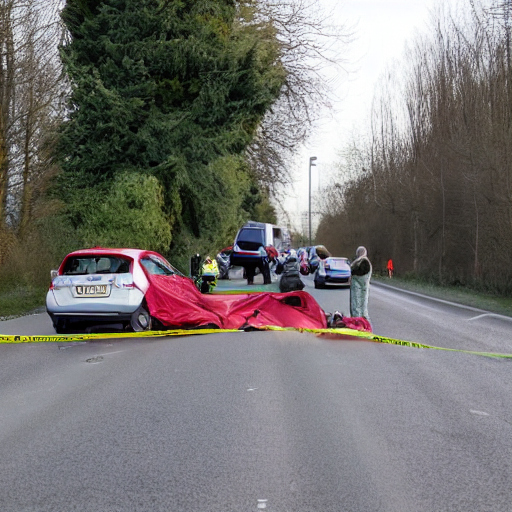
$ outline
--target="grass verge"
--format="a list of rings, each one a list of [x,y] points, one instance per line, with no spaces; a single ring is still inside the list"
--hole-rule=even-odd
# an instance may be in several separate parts
[[[457,287],[440,286],[427,283],[394,277],[391,279],[384,277],[372,276],[372,281],[380,282],[389,285],[402,289],[419,293],[457,303],[512,317],[512,302],[511,298],[498,296],[475,291],[467,288]]]
[[[17,287],[17,288],[0,293],[0,320],[4,320],[21,316],[28,314],[34,311],[44,311],[45,299],[47,287],[42,288],[32,287]]]

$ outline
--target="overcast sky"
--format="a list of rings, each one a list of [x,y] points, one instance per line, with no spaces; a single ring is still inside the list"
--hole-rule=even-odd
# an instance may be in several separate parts
[[[324,184],[337,157],[337,152],[341,150],[353,131],[362,131],[369,116],[371,104],[378,81],[387,66],[395,60],[401,60],[407,42],[412,43],[416,32],[427,32],[430,13],[440,0],[321,0],[326,7],[334,10],[334,15],[344,24],[354,27],[355,40],[350,44],[349,62],[347,68],[350,72],[347,78],[339,74],[335,90],[339,100],[332,111],[323,113],[321,125],[317,127],[308,144],[301,152],[296,164],[295,173],[296,181],[286,200],[286,210],[297,220],[293,223],[300,230],[300,213],[308,211],[309,170],[309,157],[315,155],[318,159],[312,171],[313,192],[318,189],[320,176],[320,185]],[[444,5],[455,4],[456,0],[443,0]]]

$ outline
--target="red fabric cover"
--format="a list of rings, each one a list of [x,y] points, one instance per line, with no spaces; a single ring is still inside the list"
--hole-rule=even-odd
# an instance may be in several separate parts
[[[356,330],[368,332],[372,332],[372,328],[370,322],[366,318],[362,317],[343,317],[342,322],[344,327]]]
[[[268,325],[283,327],[308,328],[327,328],[325,313],[311,295],[302,291],[283,293],[262,293],[227,295],[205,295],[200,293],[190,278],[176,276],[148,275],[150,285],[145,296],[150,314],[161,322],[164,326],[172,328],[192,328],[210,325],[228,329],[237,329],[250,326],[256,328]],[[289,305],[293,301],[298,305]]]

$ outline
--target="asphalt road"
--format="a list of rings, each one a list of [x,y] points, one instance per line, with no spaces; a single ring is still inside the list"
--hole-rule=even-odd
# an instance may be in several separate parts
[[[334,340],[301,333],[246,332],[187,337],[0,345],[0,510],[18,512],[98,511],[269,512],[390,511],[510,511],[512,507],[512,360],[490,358],[458,352],[392,346],[360,340]],[[378,334],[449,348],[512,353],[512,321],[372,284],[370,302],[373,330]],[[0,322],[1,334],[54,334],[46,314]],[[326,310],[348,312],[348,290],[314,290],[309,279],[307,288]]]

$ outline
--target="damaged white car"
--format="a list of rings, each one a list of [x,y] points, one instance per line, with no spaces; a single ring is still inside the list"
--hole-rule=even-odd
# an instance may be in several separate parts
[[[156,252],[133,249],[107,249],[98,247],[69,253],[62,262],[58,270],[52,271],[52,281],[46,297],[46,308],[57,334],[86,329],[91,326],[115,324],[119,328],[141,331],[151,329],[153,321],[147,309],[144,298],[149,285],[147,274],[182,275],[164,257]]]

